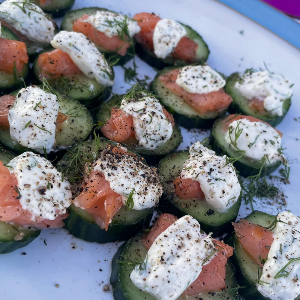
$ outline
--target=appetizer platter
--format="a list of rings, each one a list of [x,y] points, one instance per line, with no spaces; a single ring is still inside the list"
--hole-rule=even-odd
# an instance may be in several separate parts
[[[0,273],[1,298],[6,299],[43,299],[82,298],[110,300],[154,299],[283,299],[300,299],[300,241],[299,168],[300,91],[299,84],[300,50],[271,32],[222,4],[231,1],[152,1],[148,3],[132,0],[119,1],[65,0],[7,0],[0,2]]]

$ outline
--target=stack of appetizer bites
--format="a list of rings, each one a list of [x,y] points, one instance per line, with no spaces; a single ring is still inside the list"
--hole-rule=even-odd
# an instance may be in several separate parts
[[[273,216],[257,211],[235,223],[241,204],[245,177],[252,182],[275,171],[282,164],[288,165],[283,153],[281,132],[272,127],[278,125],[289,111],[293,84],[281,75],[266,71],[246,70],[244,74],[234,73],[228,78],[205,64],[209,54],[208,47],[199,34],[187,25],[149,13],[138,13],[132,18],[103,8],[93,7],[66,12],[74,5],[74,0],[7,0],[0,4],[0,200],[0,253],[7,253],[25,246],[38,236],[41,229],[63,227],[75,236],[90,242],[104,243],[127,239],[113,258],[111,280],[115,300],[149,299],[239,299],[239,293],[246,299],[295,299],[299,296],[300,256],[299,218],[288,211]],[[114,65],[123,65],[137,55],[159,71],[149,86],[140,80],[124,94],[109,97],[114,83]],[[211,128],[210,139],[204,142],[196,141],[188,150],[175,152],[183,140],[179,125],[186,128]],[[60,32],[48,13],[58,16],[64,16]],[[151,229],[147,229],[156,207],[162,213]],[[33,72],[29,72],[29,60],[34,58]],[[223,242],[214,238],[229,233]],[[230,256],[236,268],[237,282],[234,268],[229,261]]]

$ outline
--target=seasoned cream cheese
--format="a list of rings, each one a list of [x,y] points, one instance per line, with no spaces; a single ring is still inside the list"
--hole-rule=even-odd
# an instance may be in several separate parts
[[[39,153],[50,152],[55,144],[56,122],[59,108],[59,105],[56,94],[47,93],[37,86],[29,86],[31,87],[24,88],[19,91],[13,106],[9,111],[8,118],[10,126],[10,134],[12,139],[23,146],[34,150]]]
[[[136,34],[140,32],[141,28],[138,26],[137,21],[133,20],[129,18],[124,15],[113,12],[102,10],[96,12],[96,14],[90,16],[86,19],[81,21],[88,23],[92,26],[99,31],[104,33],[107,37],[111,37],[118,36],[123,30],[123,25],[127,25],[129,36],[132,37]]]
[[[157,299],[164,300],[170,300],[177,299],[189,285],[194,282],[202,271],[202,266],[210,261],[214,255],[215,249],[210,236],[201,235],[199,223],[191,216],[187,215],[178,220],[157,237],[148,251],[147,255],[143,263],[135,267],[130,276],[131,279],[135,286],[142,290],[151,294]]]
[[[158,203],[163,191],[161,183],[160,183],[156,168],[150,167],[141,162],[134,154],[134,156],[127,154],[127,149],[122,147],[119,148],[126,153],[122,154],[113,152],[111,147],[106,148],[108,149],[103,150],[100,157],[96,162],[94,166],[94,171],[103,173],[106,179],[110,184],[111,189],[122,196],[123,202],[125,206],[129,196],[131,194],[134,205],[133,204],[133,209],[137,210],[141,210],[155,206]]]
[[[222,76],[208,66],[203,66],[200,65],[196,66],[187,66],[180,69],[178,76],[175,82],[186,91],[190,93],[195,93],[204,94],[216,91],[218,91],[225,86],[226,83]]]
[[[0,19],[28,38],[30,41],[38,43],[50,43],[50,42],[54,36],[55,27],[53,22],[48,19],[46,15],[40,7],[32,3],[27,0],[7,0],[0,4]]]
[[[49,161],[42,157],[31,152],[25,152],[10,161],[8,165],[11,174],[15,175],[18,181],[19,201],[23,209],[29,211],[32,215],[31,220],[36,221],[41,219],[54,220],[58,215],[66,213],[66,209],[71,205],[72,197],[70,188],[70,184],[66,179],[62,180],[62,175]]]
[[[112,86],[114,82],[113,77],[113,72],[111,68],[108,64],[104,56],[88,38],[81,33],[74,32],[60,31],[54,38],[51,42],[52,46],[68,54],[79,69],[89,78],[94,79],[100,84],[104,86]]]
[[[271,73],[267,71],[252,72],[248,71],[241,78],[241,80],[237,81],[234,86],[236,90],[238,90],[241,95],[250,100],[253,98],[257,98],[263,102],[265,110],[275,116],[283,116],[283,101],[292,96],[292,85],[290,81],[282,76],[282,75]]]
[[[269,126],[262,122],[251,122],[245,119],[242,119],[231,122],[225,136],[225,141],[229,144],[230,148],[236,151],[239,150],[245,151],[244,156],[256,160],[261,160],[265,155],[266,159],[266,164],[271,164],[277,161],[284,161],[284,158],[282,154],[280,154],[281,146],[281,137],[277,131],[273,127]],[[238,136],[237,132],[240,132],[240,135]]]
[[[156,24],[153,35],[153,40],[154,52],[157,57],[163,59],[170,55],[176,47],[182,37],[187,36],[186,28],[179,23],[175,21],[168,19],[162,19]]]
[[[123,99],[120,108],[125,112],[133,117],[133,121],[135,134],[140,146],[145,149],[149,149],[153,150],[158,148],[161,145],[168,141],[171,138],[173,131],[172,123],[167,120],[162,106],[159,101],[155,98],[151,96],[146,96],[139,99]]]
[[[260,293],[272,300],[294,300],[300,293],[300,218],[287,211],[278,214],[276,226],[273,232],[274,240],[272,244],[266,261],[263,267],[262,274],[258,282],[257,287]],[[293,259],[297,259],[294,262]]]
[[[241,189],[235,170],[232,164],[226,162],[226,156],[221,157],[216,155],[215,152],[205,147],[198,141],[190,147],[190,157],[184,164],[183,169],[180,176],[185,179],[189,178],[198,181],[205,196],[207,203],[213,208],[219,212],[224,212],[236,203],[240,195]]]

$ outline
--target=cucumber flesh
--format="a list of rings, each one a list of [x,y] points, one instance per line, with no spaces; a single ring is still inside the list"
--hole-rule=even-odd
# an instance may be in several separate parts
[[[179,125],[184,127],[188,129],[195,128],[210,128],[212,125],[215,119],[226,112],[226,110],[221,112],[209,113],[204,115],[198,112],[180,97],[176,95],[169,90],[167,88],[159,79],[160,76],[170,71],[179,68],[175,67],[169,67],[164,69],[156,75],[152,83],[151,82],[150,88],[157,96],[169,112],[172,113],[174,118]]]
[[[0,144],[0,162],[1,160],[4,165],[5,165],[9,163],[15,156],[16,158],[16,155],[12,152],[8,150],[4,149]]]
[[[145,258],[148,250],[142,245],[142,234],[139,234],[120,247],[113,259],[112,264],[112,271],[110,280],[113,290],[114,299],[123,300],[136,300],[138,299],[151,300],[157,299],[145,292],[137,288],[130,279],[130,275],[136,264],[143,261]],[[239,299],[236,287],[237,287],[234,275],[234,269],[229,262],[226,266],[226,279],[225,279],[227,288],[221,292],[210,292],[188,297],[191,300],[210,300],[208,299],[221,300],[230,299],[232,300]],[[179,296],[178,300],[188,299],[185,296]]]
[[[73,31],[73,23],[80,18],[85,14],[90,15],[94,15],[99,11],[112,11],[107,9],[98,7],[87,7],[68,12],[64,17],[61,25],[61,29],[67,31]],[[123,65],[133,58],[134,52],[135,54],[134,46],[130,46],[127,51],[127,54],[124,56],[122,56],[116,53],[117,52],[113,52],[106,50],[106,49],[96,45],[100,52],[103,53],[108,61],[114,61],[118,60],[119,61],[115,64],[118,65]]]
[[[61,130],[56,133],[56,143],[53,149],[54,152],[60,151],[86,139],[92,130],[93,126],[93,120],[88,110],[81,104],[79,102],[69,98],[56,92],[60,106],[59,110],[60,112],[69,116],[69,117],[65,122],[61,124]],[[12,150],[18,153],[22,153],[29,150],[15,141],[11,137],[9,128],[4,127],[0,125],[0,140],[3,145]],[[16,91],[13,94],[17,95],[18,91]]]
[[[108,97],[112,88],[108,88],[101,85],[94,79],[91,79],[83,75],[71,75],[53,79],[48,79],[49,84],[55,89],[61,93],[66,95],[73,99],[78,101],[87,107],[90,108],[98,104],[108,98]],[[42,80],[41,71],[38,65],[38,56],[33,65],[33,71],[35,80],[38,84],[42,84]]]
[[[225,133],[223,129],[223,126],[226,121],[227,115],[216,120],[213,127],[211,134],[211,141],[213,149],[218,153],[227,155],[229,157],[235,158],[240,157],[241,154],[233,150],[230,146],[225,139]],[[234,165],[239,172],[243,176],[250,176],[257,175],[261,167],[261,161],[255,160],[244,156],[234,163]],[[273,172],[281,165],[281,161],[277,161],[273,163],[266,165],[263,169],[262,176],[266,176]]]
[[[159,207],[161,211],[170,213],[180,217],[186,215],[190,215],[196,219],[201,225],[201,229],[207,232],[213,232],[213,236],[219,236],[232,228],[231,222],[235,220],[237,216],[241,203],[241,195],[238,201],[230,208],[225,212],[222,213],[218,212],[209,206],[206,201],[202,201],[193,199],[189,200],[183,200],[176,196],[173,185],[173,181],[179,176],[182,170],[184,162],[189,158],[189,151],[178,151],[180,152],[173,153],[161,160],[158,167],[158,171],[162,182],[164,193],[164,200],[160,201]]]
[[[239,73],[234,73],[227,79],[226,86],[226,92],[232,97],[233,101],[230,108],[231,112],[240,113],[244,115],[248,115],[264,121],[275,127],[282,121],[286,115],[291,105],[291,97],[284,100],[283,105],[283,116],[275,116],[268,112],[267,111],[263,114],[259,112],[254,111],[249,105],[249,100],[242,95],[235,87],[235,84],[241,77]]]
[[[161,145],[155,150],[150,150],[144,149],[138,146],[138,144],[129,143],[124,145],[129,149],[142,155],[146,160],[150,164],[157,164],[163,157],[177,149],[182,142],[182,138],[181,131],[178,125],[173,126],[173,133],[170,139],[165,143]],[[111,116],[111,112],[112,108],[117,107],[115,108],[120,108],[122,99],[124,95],[115,95],[106,102],[101,105],[97,117],[97,122],[104,125]]]
[[[101,229],[94,221],[93,217],[86,211],[72,205],[69,209],[70,216],[65,221],[65,228],[76,237],[92,242],[103,243],[111,242],[119,240],[125,240],[134,235],[145,227],[149,226],[150,218],[151,220],[153,209],[146,209],[137,211],[133,210],[127,212],[124,206],[119,211],[113,218],[112,222],[109,226],[108,231]],[[100,152],[109,145],[117,145],[114,142],[101,138],[96,137],[96,139],[87,141],[72,148],[62,159],[57,165],[57,169],[65,175],[73,186],[73,195],[76,197],[79,193],[77,188],[81,186],[83,171],[86,163],[93,163],[98,157]]]
[[[187,62],[183,60],[175,58],[171,55],[164,59],[160,59],[155,56],[154,52],[145,47],[141,45],[137,44],[136,51],[140,58],[145,61],[151,66],[155,68],[160,70],[167,66],[173,65],[176,66],[182,66],[190,64],[192,62]],[[198,47],[194,61],[194,63],[205,63],[207,60],[210,52],[208,46],[200,35],[194,30],[189,26],[179,22],[186,29],[187,33],[186,37],[191,39],[197,43]]]
[[[31,0],[31,1],[42,8],[44,12],[50,14],[55,18],[64,16],[67,11],[71,9],[75,2],[75,0],[52,0],[44,5],[42,5],[40,4],[40,0]]]

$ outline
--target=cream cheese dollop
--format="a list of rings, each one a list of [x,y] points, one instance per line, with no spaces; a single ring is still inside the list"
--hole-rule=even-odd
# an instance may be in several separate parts
[[[100,84],[104,86],[112,86],[114,83],[113,76],[113,72],[111,68],[108,64],[104,56],[88,38],[81,33],[74,32],[60,31],[54,38],[51,42],[52,46],[68,54],[72,60],[81,71],[89,78],[94,79]]]
[[[182,37],[186,36],[187,32],[184,26],[177,22],[169,19],[163,19],[158,21],[155,27],[153,35],[153,40],[154,52],[157,57],[163,59],[170,55],[176,47]]]
[[[144,261],[139,265],[137,265],[130,275],[130,278],[136,287],[152,295],[157,299],[166,300],[175,300],[183,293],[185,289],[197,279],[202,270],[202,266],[210,262],[213,257],[215,250],[211,237],[201,234],[199,223],[192,217],[188,215],[178,220],[158,236],[150,248]]]
[[[242,95],[246,98],[250,100],[253,98],[257,98],[263,102],[265,110],[275,116],[283,116],[283,102],[292,96],[292,85],[290,81],[282,76],[282,75],[271,73],[267,71],[261,71],[257,72],[253,71],[248,71],[235,83],[234,88]]]
[[[46,15],[40,7],[32,3],[27,0],[7,0],[0,4],[0,20],[5,22],[12,27],[17,31],[24,35],[28,39],[33,42],[40,43],[50,43],[55,34],[55,27],[53,22],[48,19]]]
[[[24,152],[24,153],[11,160],[8,165],[11,174],[15,175],[18,181],[19,201],[23,209],[29,211],[31,214],[31,220],[36,221],[41,219],[54,220],[58,215],[66,213],[67,208],[71,205],[72,199],[72,194],[70,188],[70,184],[67,180],[62,178],[62,174],[46,159],[38,155],[31,152]]]
[[[59,108],[57,96],[51,93],[48,93],[36,86],[32,86],[21,89],[18,94],[12,107],[9,111],[8,118],[10,126],[10,134],[12,139],[23,146],[34,150],[39,153],[51,152],[55,143],[56,124]]]

